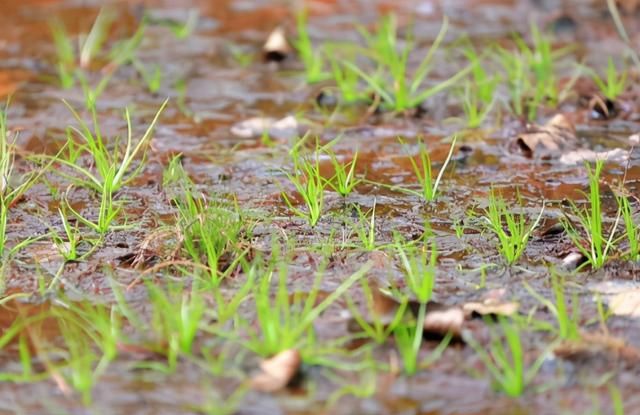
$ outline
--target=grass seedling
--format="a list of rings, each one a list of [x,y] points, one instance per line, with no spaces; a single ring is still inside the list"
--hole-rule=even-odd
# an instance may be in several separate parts
[[[81,179],[67,176],[73,182],[90,188],[99,193],[103,193],[106,187],[115,193],[138,175],[143,167],[143,162],[134,170],[130,171],[133,161],[143,153],[151,138],[155,125],[169,100],[165,100],[155,115],[151,123],[141,138],[135,144],[134,141],[129,110],[125,108],[125,118],[127,125],[127,136],[125,149],[118,145],[120,140],[116,139],[116,149],[110,149],[100,130],[95,107],[90,107],[93,123],[93,131],[89,126],[73,108],[67,104],[74,117],[78,121],[80,128],[68,127],[69,147],[75,151],[88,153],[92,158],[92,165],[97,173],[93,173],[89,168],[83,167],[72,161],[60,157],[56,161],[70,168],[80,174]],[[73,133],[82,140],[80,144],[73,144]]]
[[[623,195],[617,195],[616,198],[618,205],[625,227],[625,235],[629,245],[628,251],[626,256],[631,260],[640,261],[640,224],[636,221],[638,221],[634,216],[638,214],[633,212],[631,205],[627,196]]]
[[[318,222],[322,215],[324,203],[324,192],[327,185],[327,181],[321,174],[319,160],[319,156],[317,153],[311,156],[304,156],[300,155],[296,147],[292,152],[292,157],[294,165],[293,171],[285,173],[290,182],[294,185],[295,189],[303,201],[307,208],[307,212],[294,207],[294,203],[288,194],[282,190],[282,196],[286,204],[294,214],[307,220],[310,226],[314,227]]]
[[[486,105],[480,96],[480,92],[467,80],[462,95],[462,108],[465,115],[467,127],[472,129],[480,127],[492,109],[493,107],[493,101]]]
[[[626,88],[628,72],[625,70],[620,72],[616,67],[613,58],[609,57],[607,67],[603,77],[601,77],[595,70],[590,70],[592,79],[597,86],[604,97],[614,102],[618,97]]]
[[[75,70],[75,58],[74,45],[63,24],[59,21],[55,21],[50,24],[50,29],[52,33],[56,52],[58,76],[59,81],[62,88],[67,89],[71,88],[75,82],[75,78],[74,74]]]
[[[114,201],[114,191],[112,187],[115,170],[111,169],[104,178],[103,186],[100,192],[100,201],[97,218],[94,220],[86,217],[72,207],[69,202],[68,195],[65,198],[65,210],[70,212],[79,222],[91,229],[98,234],[102,236],[106,235],[108,232],[114,228],[113,223],[121,211],[121,208],[118,203]],[[117,228],[126,228],[125,224]]]
[[[53,242],[61,256],[67,261],[74,261],[79,258],[78,247],[82,237],[79,232],[78,226],[72,226],[69,221],[67,216],[59,207],[58,212],[61,219],[64,232],[64,237],[60,236],[57,232],[53,231],[52,236]]]
[[[579,318],[580,307],[578,298],[576,294],[572,297],[571,307],[572,309],[571,314],[568,309],[564,291],[564,281],[562,277],[557,275],[552,269],[550,275],[554,297],[554,303],[539,294],[534,290],[529,285],[525,283],[525,287],[529,293],[548,309],[555,317],[558,325],[557,332],[560,339],[575,341],[580,339],[580,316]]]
[[[496,388],[511,397],[517,397],[523,394],[527,385],[531,383],[544,361],[544,355],[540,356],[529,369],[525,367],[524,352],[522,345],[520,329],[515,323],[509,321],[503,317],[498,317],[498,324],[502,331],[501,337],[492,330],[492,340],[488,347],[480,345],[469,333],[463,332],[463,337],[466,343],[472,346],[491,374]]]
[[[159,65],[155,64],[149,69],[141,62],[135,59],[134,58],[133,63],[136,70],[140,75],[144,82],[147,89],[150,93],[154,94],[158,93],[162,85],[163,75],[162,69]]]
[[[327,79],[331,76],[325,69],[325,60],[321,48],[314,47],[309,35],[308,28],[308,18],[306,10],[296,14],[297,37],[293,43],[304,66],[305,70],[305,75],[307,83],[316,83]]]
[[[182,40],[186,39],[191,36],[196,28],[199,20],[199,13],[198,9],[193,8],[188,10],[184,22],[180,22],[172,19],[162,19],[164,18],[157,19],[147,14],[144,17],[144,23],[162,26],[169,29],[177,39]]]
[[[367,316],[362,314],[350,296],[345,296],[349,309],[354,320],[362,330],[365,337],[372,340],[378,344],[383,344],[401,322],[407,309],[408,303],[408,298],[404,295],[393,315],[390,319],[380,315],[376,310],[375,298],[371,287],[366,279],[360,281],[367,312]]]
[[[177,366],[178,356],[183,355],[190,356],[193,351],[193,346],[205,313],[206,307],[202,293],[198,290],[198,285],[194,284],[186,293],[183,284],[169,284],[166,291],[151,282],[146,285],[151,303],[153,306],[152,325],[159,341],[167,344],[164,348],[167,359],[167,371],[173,372]]]
[[[450,342],[452,337],[452,333],[447,334],[426,360],[420,360],[420,351],[423,340],[424,322],[426,304],[421,304],[417,318],[415,322],[409,323],[404,322],[397,325],[393,330],[396,347],[400,355],[403,365],[404,373],[408,376],[414,376],[419,370],[427,367],[440,358]]]
[[[358,214],[359,220],[354,226],[353,230],[358,237],[360,243],[359,247],[367,251],[373,251],[379,248],[376,239],[376,200],[374,199],[373,207],[367,212],[362,212],[361,207],[355,204],[355,208]]]
[[[429,235],[425,234],[419,242],[415,243],[409,243],[396,233],[394,247],[396,252],[400,260],[407,286],[415,296],[418,302],[426,304],[431,298],[433,289],[435,284],[438,259],[437,248],[434,240],[428,241]]]
[[[4,262],[6,258],[5,255],[7,252],[11,255],[35,240],[35,238],[27,238],[10,249],[6,248],[7,238],[7,229],[10,210],[13,206],[24,194],[50,167],[51,163],[47,164],[38,171],[32,171],[21,177],[17,177],[14,173],[16,150],[15,141],[17,137],[14,135],[13,140],[10,139],[7,122],[7,115],[9,103],[8,100],[5,108],[0,110],[0,262]],[[3,268],[0,264],[0,272]]]
[[[595,269],[601,268],[605,263],[609,256],[610,252],[614,246],[614,236],[619,223],[621,212],[619,208],[617,217],[608,237],[605,234],[605,227],[603,222],[600,186],[600,177],[604,165],[604,161],[600,159],[595,162],[593,167],[588,163],[585,164],[587,171],[589,182],[589,194],[584,196],[588,198],[589,203],[589,207],[580,208],[571,200],[571,210],[578,223],[577,225],[571,220],[566,217],[562,222],[569,236],[578,250],[582,253],[587,260],[581,267],[589,264]],[[586,241],[580,236],[579,227],[586,235]]]
[[[353,158],[348,162],[343,164],[338,159],[335,153],[330,150],[325,151],[329,157],[332,166],[335,173],[328,181],[328,185],[339,194],[343,197],[346,197],[353,192],[356,186],[362,182],[362,180],[355,177],[355,172],[358,156],[358,151],[355,152]]]
[[[404,188],[400,190],[419,197],[428,202],[434,201],[437,198],[439,186],[445,171],[452,157],[457,137],[454,135],[448,155],[439,171],[435,181],[432,175],[432,165],[430,156],[423,142],[419,143],[418,161],[413,157],[409,158],[413,171],[420,187],[420,191]]]
[[[487,208],[483,217],[486,228],[498,238],[498,249],[509,265],[514,264],[520,257],[526,248],[530,236],[541,220],[544,209],[544,203],[540,212],[534,222],[530,224],[525,213],[513,213],[502,196],[497,194],[494,188],[492,188],[489,195]],[[518,194],[517,198],[521,205],[521,200]]]
[[[431,87],[424,89],[424,84],[432,68],[432,62],[436,52],[444,39],[448,26],[448,21],[445,17],[440,31],[433,43],[413,74],[409,75],[410,54],[415,48],[414,39],[410,36],[401,50],[398,46],[396,18],[389,16],[383,20],[377,33],[370,33],[365,30],[360,30],[370,49],[365,51],[365,55],[370,56],[378,66],[378,70],[375,75],[371,75],[370,71],[362,69],[354,63],[345,61],[344,63],[360,76],[381,98],[384,107],[399,112],[409,110],[418,106],[432,96],[454,85],[470,71],[471,67],[466,68],[449,78]]]
[[[329,59],[330,61],[332,78],[341,94],[342,101],[347,104],[355,103],[362,100],[367,95],[361,90],[360,83],[360,78],[359,73],[350,66],[344,62],[355,60],[355,57],[347,58],[346,59],[334,57]],[[334,54],[333,50],[331,53]]]
[[[178,184],[179,188],[178,194],[171,198],[178,210],[176,225],[182,247],[195,263],[204,263],[208,268],[211,281],[215,287],[221,278],[219,267],[221,258],[226,255],[239,251],[241,241],[250,231],[251,226],[247,224],[247,220],[242,214],[237,204],[230,205],[222,201],[210,202],[202,195],[197,195],[195,187],[179,162],[179,158],[174,158],[165,172],[163,188],[167,189],[174,183]]]
[[[287,284],[287,271],[284,265],[280,265],[276,275],[271,265],[265,271],[260,281],[255,284],[254,297],[258,331],[250,334],[250,338],[245,346],[261,356],[271,356],[285,350],[295,348],[303,352],[315,346],[315,334],[313,328],[313,324],[317,317],[329,307],[370,270],[372,264],[368,263],[346,279],[323,299],[319,299],[320,289],[319,285],[324,273],[323,267],[317,272],[312,288],[308,293],[298,293],[290,294]],[[277,284],[275,296],[272,299],[271,291],[272,281]]]

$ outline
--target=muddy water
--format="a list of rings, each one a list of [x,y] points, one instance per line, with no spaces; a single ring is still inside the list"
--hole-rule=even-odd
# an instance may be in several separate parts
[[[164,74],[160,91],[151,95],[131,67],[120,68],[98,102],[102,132],[108,136],[125,133],[122,110],[128,105],[136,133],[141,134],[167,95],[172,101],[160,119],[144,174],[118,196],[127,200],[126,215],[140,224],[135,229],[112,233],[88,261],[65,264],[46,240],[27,247],[9,267],[6,286],[9,291],[38,292],[40,278],[50,279],[62,269],[61,287],[70,300],[113,301],[112,280],[127,286],[140,275],[119,259],[133,252],[159,226],[172,224],[174,210],[161,190],[163,167],[174,154],[183,153],[183,164],[202,191],[212,195],[234,195],[242,207],[273,217],[270,225],[302,245],[323,244],[337,228],[340,235],[350,233],[343,217],[346,202],[336,195],[327,195],[328,214],[314,231],[289,213],[281,197],[291,140],[278,140],[272,148],[255,139],[239,139],[229,132],[238,121],[257,116],[280,117],[300,113],[314,124],[314,132],[327,141],[342,135],[334,150],[348,161],[358,149],[358,172],[374,183],[414,186],[409,157],[415,153],[417,139],[423,139],[437,165],[447,156],[450,136],[461,131],[454,95],[444,93],[426,102],[424,117],[367,114],[366,108],[348,108],[329,123],[326,114],[313,106],[319,86],[306,86],[294,58],[279,66],[263,63],[259,51],[267,35],[278,24],[293,30],[295,8],[287,1],[185,1],[113,2],[119,21],[108,36],[115,39],[131,35],[144,10],[158,18],[183,19],[185,8],[195,8],[201,13],[196,31],[185,40],[177,40],[166,27],[150,26],[137,56],[143,63],[160,65]],[[527,311],[535,309],[538,317],[553,320],[521,286],[525,280],[538,292],[550,293],[544,260],[557,264],[572,248],[567,238],[535,238],[527,249],[522,268],[508,269],[498,265],[488,270],[484,289],[477,290],[482,265],[501,263],[493,242],[470,225],[461,241],[455,235],[454,222],[464,220],[467,211],[485,209],[491,185],[513,199],[519,192],[529,213],[536,215],[545,200],[544,226],[557,222],[564,199],[582,200],[587,183],[584,167],[524,158],[509,152],[508,141],[524,129],[524,123],[506,114],[492,114],[486,128],[460,133],[452,173],[445,176],[441,201],[427,207],[417,198],[366,182],[347,201],[370,210],[375,201],[379,239],[389,242],[393,230],[419,236],[428,218],[439,248],[441,275],[435,289],[436,300],[455,304],[480,297],[491,289],[502,288]],[[606,382],[612,377],[622,393],[628,414],[640,413],[637,362],[613,356],[606,350],[574,361],[548,358],[530,393],[519,399],[508,399],[493,391],[482,371],[482,363],[471,347],[451,346],[429,370],[409,379],[380,372],[375,375],[377,391],[368,398],[345,397],[328,409],[325,402],[338,387],[323,367],[306,367],[307,382],[301,390],[272,395],[249,392],[237,407],[242,414],[535,414],[582,413],[602,408],[602,413],[612,413]],[[422,49],[436,36],[444,14],[451,18],[450,41],[466,33],[479,45],[490,41],[511,44],[510,32],[528,27],[530,18],[556,30],[559,44],[578,44],[562,77],[568,81],[573,63],[580,61],[604,67],[607,53],[618,54],[624,49],[601,1],[456,0],[452,1],[317,1],[309,1],[311,36],[316,40],[357,39],[353,21],[371,27],[385,12],[395,11],[402,25],[413,24]],[[0,96],[13,95],[9,113],[10,127],[20,131],[18,145],[22,153],[55,153],[64,141],[64,129],[75,121],[61,99],[80,109],[84,98],[79,86],[65,91],[55,84],[55,52],[47,22],[56,17],[73,33],[87,32],[102,2],[51,0],[2,1],[0,28]],[[86,407],[52,380],[0,384],[0,413],[159,414],[222,412],[221,406],[245,380],[257,359],[250,357],[223,376],[215,376],[199,366],[185,361],[171,374],[132,368],[141,356],[126,353],[99,379],[92,406]],[[625,109],[614,121],[592,121],[589,109],[576,97],[566,100],[559,109],[573,120],[582,146],[594,149],[630,148],[628,137],[640,129],[637,82],[632,82],[621,103]],[[50,189],[66,186],[56,175],[49,176],[49,185],[39,184],[30,190],[11,215],[8,236],[10,244],[61,225]],[[342,279],[372,256],[366,253],[340,251],[326,273],[322,289],[333,290]],[[292,281],[304,289],[310,287],[309,271],[320,258],[316,250],[296,256],[291,265]],[[613,316],[609,332],[627,341],[630,347],[640,347],[637,320]],[[346,334],[339,309],[332,309],[316,323],[318,332],[337,337]],[[593,319],[597,311],[582,275],[574,280],[585,324]],[[638,265],[615,264],[587,278],[596,281],[636,276]],[[531,333],[525,338],[527,361],[533,361],[551,340],[545,334]],[[637,194],[640,184],[640,155],[632,151],[626,175],[628,189]],[[47,311],[46,298],[38,304],[4,308],[0,323],[6,331],[20,309],[32,314],[34,307]],[[138,310],[148,308],[143,284],[133,284],[125,296]],[[74,189],[71,202],[75,209],[89,209],[93,202],[89,193]],[[443,58],[435,73],[443,77],[462,68],[463,61]],[[16,370],[17,353],[13,345],[2,352],[3,371]],[[605,181],[619,181],[626,164],[612,163],[606,166]],[[640,19],[627,13],[623,19],[635,42],[640,32]],[[381,278],[400,279],[398,268],[389,264],[373,270]],[[355,385],[369,380],[366,373],[345,373],[343,378]],[[374,351],[381,362],[397,359],[389,346]],[[268,230],[256,230],[256,247],[269,247]],[[614,199],[606,193],[606,212],[611,215]],[[541,122],[558,111],[549,109],[540,114]],[[239,63],[239,52],[251,59],[247,66]],[[397,136],[404,136],[409,147],[400,146]],[[482,323],[473,327],[486,336]],[[328,177],[331,173],[328,163],[322,167]],[[19,159],[18,170],[27,168]],[[101,76],[95,71],[91,83]]]

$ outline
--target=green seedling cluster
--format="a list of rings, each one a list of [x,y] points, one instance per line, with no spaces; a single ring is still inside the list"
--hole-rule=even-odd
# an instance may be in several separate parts
[[[469,335],[465,335],[465,341],[472,346],[493,378],[495,388],[512,397],[517,397],[523,394],[539,370],[544,360],[545,355],[540,356],[531,366],[527,367],[526,365],[520,329],[516,323],[511,322],[504,318],[499,318],[497,325],[502,333],[492,330],[492,339],[490,344],[485,348]]]
[[[589,181],[589,193],[585,195],[589,205],[581,208],[571,201],[571,212],[575,220],[567,217],[563,222],[564,226],[575,245],[587,260],[584,265],[591,265],[595,270],[603,267],[614,249],[615,232],[619,224],[621,212],[619,211],[614,222],[608,229],[603,219],[602,202],[601,196],[600,181],[604,164],[604,160],[597,160],[593,166],[585,164]]]
[[[524,252],[533,231],[537,226],[542,216],[544,209],[544,205],[534,222],[530,224],[528,218],[524,213],[513,213],[507,205],[507,201],[492,188],[488,198],[488,208],[485,210],[483,218],[485,222],[486,229],[495,235],[498,240],[498,250],[510,265],[515,263]]]

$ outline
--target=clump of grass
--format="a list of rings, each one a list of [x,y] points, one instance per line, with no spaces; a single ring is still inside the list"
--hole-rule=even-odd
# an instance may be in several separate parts
[[[293,43],[304,66],[306,79],[307,83],[316,83],[328,79],[330,75],[325,68],[325,59],[321,48],[313,45],[308,30],[308,16],[306,11],[302,11],[296,15],[297,37]]]
[[[418,302],[426,304],[431,298],[436,279],[436,273],[438,261],[437,247],[433,238],[429,241],[429,234],[427,231],[418,242],[407,242],[398,234],[395,235],[395,239],[394,248],[400,260],[407,286],[416,298]]]
[[[606,262],[614,246],[614,236],[619,223],[621,213],[619,209],[617,216],[608,236],[605,234],[600,187],[600,178],[604,165],[604,161],[600,159],[595,162],[593,168],[589,163],[585,164],[589,182],[589,195],[585,194],[588,200],[588,207],[580,208],[571,200],[571,212],[577,220],[577,224],[566,217],[562,222],[564,227],[575,246],[584,256],[588,260],[581,266],[590,265],[595,269],[601,268]],[[584,232],[585,236],[583,240],[580,230]]]
[[[358,158],[358,151],[355,152],[352,159],[346,163],[341,163],[335,153],[330,149],[326,151],[334,171],[334,176],[328,180],[328,185],[335,191],[343,197],[347,197],[363,180],[356,177],[355,171]]]
[[[420,187],[420,191],[404,188],[399,189],[405,192],[419,197],[428,202],[434,201],[439,194],[438,190],[443,176],[451,160],[457,139],[454,135],[451,146],[448,154],[434,181],[433,176],[433,170],[430,157],[424,143],[420,142],[418,149],[418,161],[413,157],[409,158],[413,171]]]
[[[397,23],[394,16],[390,15],[383,19],[376,34],[360,29],[369,49],[363,53],[374,61],[377,65],[377,69],[372,76],[371,71],[361,68],[353,62],[344,61],[344,64],[360,76],[373,91],[381,97],[383,107],[398,112],[409,110],[418,107],[427,99],[441,92],[454,85],[469,72],[470,67],[465,68],[449,78],[430,87],[423,87],[433,67],[433,59],[443,40],[448,28],[448,21],[445,17],[440,31],[430,48],[413,73],[409,73],[411,53],[415,48],[415,42],[411,34],[401,49],[397,36]]]
[[[206,306],[203,295],[199,290],[198,284],[194,283],[190,289],[185,290],[184,284],[168,284],[166,291],[151,282],[146,285],[153,308],[152,319],[152,326],[158,339],[167,345],[163,348],[167,359],[167,371],[173,372],[177,366],[179,355],[192,356],[194,342],[198,333],[206,310]]]
[[[178,193],[170,198],[178,209],[176,225],[181,245],[191,259],[197,264],[204,263],[209,273],[211,282],[216,286],[221,278],[221,265],[226,256],[234,256],[241,251],[241,241],[251,232],[251,225],[236,204],[225,203],[224,201],[208,201],[204,195],[198,195],[194,184],[190,179],[180,163],[180,158],[176,157],[171,162],[164,175],[163,186],[168,190],[172,185],[177,184],[179,188]]]
[[[625,228],[625,232],[624,235],[628,243],[628,249],[625,255],[630,259],[636,261],[640,261],[640,224],[636,218],[638,213],[634,212],[627,196],[623,195],[616,195],[619,210],[621,214]]]
[[[5,254],[9,253],[10,256],[35,240],[32,238],[27,238],[14,246],[10,249],[6,249],[9,212],[11,208],[24,194],[28,189],[32,187],[41,176],[51,166],[51,162],[37,171],[32,171],[18,178],[15,172],[15,161],[16,151],[15,140],[17,136],[10,138],[7,121],[7,115],[9,103],[8,100],[4,108],[0,110],[0,262],[4,263],[6,258]],[[0,265],[0,272],[2,269],[2,265]]]
[[[494,73],[490,75],[483,65],[482,58],[477,53],[475,49],[470,45],[463,51],[469,61],[471,66],[471,80],[466,80],[461,94],[462,100],[462,108],[465,114],[468,128],[476,128],[480,126],[494,107],[496,91],[501,80],[498,74]]]
[[[322,176],[320,168],[319,155],[317,151],[312,155],[302,155],[297,146],[291,152],[293,163],[293,171],[284,173],[293,185],[307,208],[306,212],[294,206],[294,203],[289,195],[283,190],[282,196],[286,204],[295,215],[306,219],[310,226],[315,227],[322,215],[324,204],[324,194],[328,181]]]
[[[522,345],[521,334],[519,326],[503,317],[498,317],[498,325],[502,331],[501,336],[492,329],[492,339],[490,344],[486,347],[479,344],[469,333],[463,332],[463,338],[478,354],[492,376],[495,388],[512,397],[520,397],[536,375],[544,360],[544,355],[540,356],[528,369],[525,365],[524,352]]]
[[[324,299],[319,299],[320,285],[324,272],[323,266],[317,273],[309,293],[298,293],[290,294],[287,284],[287,268],[281,264],[276,270],[272,264],[265,268],[259,281],[255,285],[254,296],[257,321],[257,330],[250,334],[250,338],[246,343],[246,347],[258,354],[264,356],[274,355],[284,350],[295,348],[302,351],[312,349],[316,346],[313,324],[316,318],[339,298],[344,295],[349,288],[363,277],[372,266],[368,263],[347,278]],[[275,293],[272,297],[272,286],[275,282]]]
[[[124,149],[120,144],[120,137],[115,138],[115,149],[109,147],[106,138],[102,135],[95,106],[89,108],[92,119],[92,129],[82,118],[74,108],[67,104],[67,106],[79,124],[79,128],[71,126],[67,129],[68,142],[67,140],[68,149],[67,158],[60,157],[55,160],[79,174],[80,178],[68,175],[63,175],[76,184],[93,190],[101,194],[106,187],[115,192],[132,180],[139,174],[145,164],[141,163],[135,169],[131,170],[134,160],[144,154],[144,150],[148,145],[157,122],[169,100],[165,100],[155,115],[152,121],[141,138],[136,143],[134,140],[129,109],[125,109],[124,116],[127,126],[127,135]],[[95,169],[95,173],[90,169],[79,165],[77,158],[83,153],[91,156],[92,161],[91,165]],[[75,143],[74,136],[79,138],[80,143]]]
[[[510,95],[511,110],[518,116],[525,116],[529,120],[534,120],[542,103],[555,107],[562,101],[581,72],[577,70],[569,83],[560,91],[557,76],[559,58],[566,54],[571,48],[553,50],[550,37],[540,32],[537,26],[532,23],[530,29],[533,39],[530,47],[519,35],[514,38],[517,48],[514,52],[498,46],[495,56],[505,72],[508,90]]]
[[[544,211],[544,205],[534,222],[530,224],[528,219],[525,213],[513,213],[507,204],[504,198],[496,193],[495,189],[492,188],[489,195],[488,202],[488,206],[483,217],[486,228],[496,236],[498,240],[498,250],[505,259],[509,265],[515,263],[523,253],[526,248],[529,239],[533,231],[538,225]],[[521,205],[520,198],[518,194],[518,199]]]
[[[580,339],[580,306],[577,294],[574,294],[571,301],[571,313],[569,311],[565,297],[564,288],[564,281],[562,277],[557,275],[555,271],[551,270],[550,274],[552,289],[554,296],[554,302],[548,300],[542,296],[525,283],[525,287],[529,292],[533,296],[553,314],[557,322],[557,329],[558,337],[564,340],[568,340],[575,341]]]
[[[590,70],[591,76],[594,82],[604,97],[614,102],[618,97],[626,89],[628,72],[627,70],[619,71],[614,62],[613,58],[609,57],[606,70],[602,78],[595,70]]]
[[[359,310],[350,296],[345,297],[352,316],[354,320],[362,330],[365,338],[373,340],[376,344],[383,344],[401,322],[405,316],[408,304],[408,297],[404,296],[399,303],[397,308],[390,319],[380,315],[376,311],[375,297],[371,287],[367,280],[363,279],[360,284],[362,290],[366,308],[367,316],[363,315]],[[376,286],[372,289],[378,289]]]

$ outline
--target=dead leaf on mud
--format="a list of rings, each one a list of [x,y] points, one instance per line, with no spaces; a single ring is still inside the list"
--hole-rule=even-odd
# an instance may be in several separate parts
[[[444,336],[450,333],[456,338],[460,338],[465,316],[463,310],[458,307],[448,307],[439,305],[435,310],[432,303],[429,303],[423,324],[425,334],[438,335]]]
[[[455,338],[459,338],[465,318],[464,312],[460,307],[444,305],[434,301],[427,302],[425,317],[423,325],[425,336],[445,336],[450,332]],[[391,323],[396,315],[401,304],[401,302],[380,290],[376,283],[372,281],[371,286],[373,302],[372,316],[371,317],[386,325]],[[417,315],[420,307],[420,303],[414,300],[410,300],[406,309],[415,316]],[[348,330],[354,332],[360,329],[359,325],[354,318],[350,318],[347,323]]]
[[[581,333],[581,339],[578,341],[567,341],[563,342],[554,348],[553,352],[556,357],[573,361],[587,361],[595,358],[608,357],[624,359],[630,363],[635,363],[640,362],[640,350],[627,344],[623,339],[604,334],[592,333]]]
[[[609,309],[614,315],[632,317],[636,318],[640,316],[640,284],[628,281],[618,281],[613,280],[609,281],[604,281],[596,284],[592,284],[587,288],[591,291],[602,297],[606,303]]]
[[[511,146],[512,151],[520,151],[525,157],[532,158],[557,158],[562,154],[577,148],[577,140],[573,123],[564,114],[557,114],[543,126],[539,126],[533,125],[528,127],[526,132],[517,136]]]
[[[482,302],[475,302],[465,303],[463,306],[463,310],[467,318],[487,316],[493,317],[502,316],[510,316],[516,313],[519,308],[519,303],[515,302],[502,302],[489,299]]]
[[[263,392],[276,392],[286,387],[296,375],[300,369],[301,361],[301,356],[298,350],[293,349],[289,349],[281,352],[271,358],[262,361],[260,365],[261,372],[255,375],[251,380],[251,387],[255,390]]]
[[[255,117],[237,123],[232,126],[230,130],[232,134],[238,137],[248,139],[261,137],[266,133],[269,137],[284,140],[290,139],[300,135],[300,125],[294,116],[288,116],[279,120],[269,117]]]
[[[598,152],[588,149],[578,149],[562,155],[559,160],[563,164],[571,165],[576,164],[581,164],[585,162],[590,162],[600,160],[607,161],[624,162],[629,159],[629,151],[619,148],[610,150]]]
[[[264,60],[268,62],[280,62],[287,58],[291,51],[291,48],[286,38],[284,27],[277,27],[272,31],[263,47],[263,52]]]

